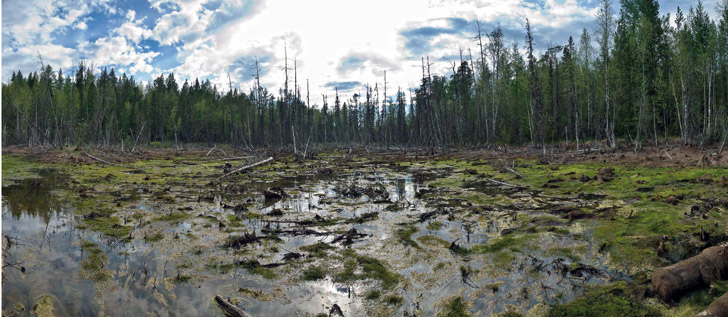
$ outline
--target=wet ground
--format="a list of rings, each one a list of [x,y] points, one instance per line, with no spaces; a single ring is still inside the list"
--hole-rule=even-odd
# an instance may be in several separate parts
[[[547,315],[553,306],[571,303],[596,287],[619,284],[642,287],[651,269],[680,260],[725,238],[726,203],[716,199],[725,188],[726,169],[706,168],[658,179],[665,171],[637,169],[603,172],[600,166],[560,166],[523,161],[506,168],[496,161],[430,159],[326,158],[297,162],[289,156],[219,181],[218,176],[261,158],[224,161],[200,157],[147,160],[117,165],[32,163],[18,157],[3,156],[3,313],[73,315],[222,315],[213,299],[216,294],[253,316],[341,314],[346,316],[379,315],[430,315],[463,312],[481,316],[509,312],[531,315]],[[644,296],[640,300],[667,313],[700,309],[701,302],[667,306]]]

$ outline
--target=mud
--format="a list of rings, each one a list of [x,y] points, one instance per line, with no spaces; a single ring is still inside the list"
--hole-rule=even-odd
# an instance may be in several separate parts
[[[432,315],[453,311],[482,315],[509,312],[535,315],[546,314],[550,308],[575,302],[593,287],[609,287],[618,281],[648,287],[644,276],[656,268],[688,257],[705,246],[719,242],[726,225],[726,205],[718,196],[728,171],[714,168],[699,168],[660,178],[664,171],[634,167],[551,164],[521,158],[508,164],[466,158],[401,156],[382,160],[375,157],[322,155],[313,160],[299,161],[280,155],[274,161],[219,182],[215,180],[226,171],[255,162],[257,157],[222,162],[198,153],[166,153],[108,156],[123,167],[82,160],[37,160],[39,153],[3,155],[3,227],[5,256],[14,262],[3,273],[3,307],[50,308],[55,315],[95,315],[125,310],[132,314],[221,315],[214,295],[254,316],[275,314]],[[668,314],[676,309],[643,296],[638,299]],[[709,304],[680,303],[676,306],[697,313]]]

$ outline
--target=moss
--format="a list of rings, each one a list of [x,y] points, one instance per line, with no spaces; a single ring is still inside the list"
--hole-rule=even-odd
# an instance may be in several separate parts
[[[156,242],[161,240],[165,237],[164,236],[161,232],[157,232],[155,233],[150,235],[146,235],[143,239],[147,242]]]
[[[39,317],[52,317],[56,315],[53,312],[53,297],[49,295],[42,295],[36,302],[31,309],[29,313]]]
[[[384,297],[383,302],[387,304],[388,305],[396,306],[400,306],[404,303],[404,299],[400,296],[395,294],[391,294]]]
[[[372,279],[379,280],[383,289],[389,289],[395,286],[399,283],[399,274],[389,271],[383,262],[377,259],[356,254],[352,249],[348,249],[343,252],[344,259],[346,259],[344,266],[344,270],[334,276],[334,280],[338,282],[349,282],[364,279]],[[356,273],[357,268],[360,268],[363,273],[359,274]]]
[[[578,255],[574,254],[574,249],[569,247],[555,247],[557,248],[552,248],[548,250],[547,254],[551,256],[555,256],[560,257],[567,258],[573,262],[579,262],[581,259]]]
[[[266,279],[275,279],[277,276],[275,272],[271,269],[263,266],[256,260],[250,260],[246,261],[241,261],[238,265],[246,269],[250,273],[257,274],[261,276]]]
[[[395,273],[389,271],[382,262],[376,259],[362,256],[358,256],[357,260],[363,271],[364,277],[380,280],[382,284],[382,288],[388,289],[398,284],[399,280],[399,276]]]
[[[411,237],[413,234],[417,232],[417,228],[413,225],[409,225],[404,228],[396,229],[395,234],[398,238],[400,242],[407,246],[413,247],[417,249],[421,248]]]
[[[86,257],[81,261],[81,277],[97,282],[104,282],[110,279],[114,274],[105,268],[108,264],[108,260],[106,254],[97,247],[99,246],[90,241],[82,240],[81,245],[82,249],[87,253]]]
[[[300,250],[306,252],[310,253],[313,256],[318,258],[322,258],[327,257],[327,250],[336,249],[328,244],[321,242],[315,244],[306,246],[300,247]]]
[[[122,225],[119,217],[115,216],[109,216],[109,212],[102,212],[98,213],[104,216],[99,215],[91,218],[88,217],[82,221],[82,224],[77,226],[80,229],[88,229],[100,232],[107,236],[123,240],[128,240],[133,229],[132,227]]]
[[[228,221],[228,225],[234,227],[243,227],[245,226],[239,218],[234,214],[227,214],[226,217]]]
[[[178,274],[175,279],[175,283],[184,283],[189,282],[192,278],[191,276],[183,274]]]
[[[446,303],[441,311],[436,315],[439,317],[452,317],[469,316],[473,316],[468,310],[468,303],[464,300],[462,296],[457,296],[446,302]]]
[[[236,265],[232,263],[209,263],[205,266],[208,270],[215,271],[216,271],[222,274],[224,274],[230,271],[234,268],[236,267]]]
[[[469,250],[473,253],[477,253],[481,254],[488,253],[494,253],[499,252],[507,248],[512,251],[518,252],[522,250],[519,249],[534,237],[530,235],[513,236],[515,235],[509,235],[502,237],[494,238],[489,244],[481,245],[475,245]]]
[[[553,306],[547,316],[661,316],[661,314],[656,308],[645,305],[642,296],[637,288],[625,282],[622,281],[606,286],[587,286],[587,290],[585,294],[568,303]]]
[[[450,243],[436,236],[432,235],[424,235],[417,238],[417,239],[421,244],[430,246],[441,247],[447,248],[450,244]]]
[[[524,317],[525,315],[515,311],[507,311],[503,313],[496,315],[499,317]]]
[[[434,221],[436,222],[429,223],[426,227],[427,230],[433,231],[437,231],[441,229],[444,225],[440,222],[438,221]]]
[[[344,263],[344,270],[341,272],[335,275],[334,280],[338,282],[350,282],[363,278],[355,273],[358,266],[358,264],[355,258],[348,258]]]
[[[374,300],[378,299],[381,295],[381,292],[378,290],[371,290],[365,294],[365,299],[368,300]]]
[[[193,216],[192,215],[182,212],[171,212],[171,213],[161,216],[154,220],[159,221],[178,222],[189,218]]]
[[[301,275],[301,279],[305,281],[314,281],[324,279],[327,275],[325,270],[322,267],[318,266],[312,266],[303,271]]]
[[[496,283],[492,283],[484,285],[483,288],[491,290],[493,293],[497,293],[502,285],[505,283],[503,282],[494,282]]]

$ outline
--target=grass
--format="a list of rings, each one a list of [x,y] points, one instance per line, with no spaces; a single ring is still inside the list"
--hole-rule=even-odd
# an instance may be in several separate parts
[[[155,219],[156,221],[160,221],[177,222],[188,219],[188,218],[192,217],[190,214],[182,212],[173,212],[166,215],[162,216],[161,216]]]
[[[303,271],[301,275],[301,279],[305,281],[315,281],[324,279],[326,276],[326,270],[319,266],[312,266]]]
[[[105,268],[108,263],[108,259],[105,253],[100,249],[99,249],[97,244],[86,240],[81,240],[81,249],[87,253],[86,257],[81,261],[81,277],[97,282],[104,282],[110,279],[113,275],[113,273]]]
[[[122,225],[119,217],[110,215],[112,211],[98,211],[99,216],[84,219],[81,224],[77,226],[80,229],[88,229],[100,232],[107,236],[123,240],[129,240],[133,227]]]
[[[146,235],[143,239],[147,242],[156,242],[161,240],[165,237],[164,236],[161,232],[157,232],[155,233],[150,235]]]
[[[404,303],[404,299],[400,296],[395,294],[391,294],[384,297],[383,302],[387,304],[387,305],[396,306],[400,306]]]
[[[371,290],[365,294],[365,299],[368,300],[375,300],[381,297],[381,292],[378,290]]]
[[[336,282],[348,282],[365,279],[373,279],[381,282],[382,289],[391,289],[399,283],[400,276],[396,273],[389,271],[384,262],[377,259],[356,254],[352,249],[346,249],[343,253],[343,258],[346,259],[344,266],[344,270],[333,277]],[[361,269],[361,273],[356,273],[357,269]]]
[[[301,251],[307,252],[311,255],[318,258],[324,258],[328,256],[327,250],[328,251],[329,250],[336,249],[328,244],[321,242],[318,243],[301,247],[300,248]]]
[[[424,245],[438,247],[442,247],[446,248],[449,247],[450,243],[434,235],[424,235],[417,238],[417,239],[420,243]]]
[[[477,245],[473,246],[470,250],[471,253],[481,254],[490,253],[496,253],[508,249],[511,251],[517,252],[521,251],[521,248],[528,242],[533,239],[533,235],[523,235],[519,236],[511,235],[506,236],[494,238],[490,243],[482,245]]]
[[[412,225],[408,225],[408,226],[396,230],[395,233],[399,240],[401,242],[406,246],[414,247],[414,248],[418,249],[422,248],[410,237],[417,232],[417,228],[416,227]]]
[[[579,256],[574,253],[574,247],[556,247],[548,250],[547,255],[560,257],[569,259],[573,262],[578,262],[582,259]]]
[[[450,317],[473,316],[468,310],[468,303],[464,300],[462,296],[457,296],[446,302],[446,303],[441,311],[436,315],[439,317]]]
[[[277,275],[272,269],[264,267],[256,260],[249,260],[247,261],[242,261],[238,263],[239,266],[244,268],[250,273],[259,275],[266,279],[276,279]]]
[[[441,229],[444,225],[440,222],[438,221],[434,221],[436,222],[429,223],[426,227],[427,230],[433,231],[437,231]]]

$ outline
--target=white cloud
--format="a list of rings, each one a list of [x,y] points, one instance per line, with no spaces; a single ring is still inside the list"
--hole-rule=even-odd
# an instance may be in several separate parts
[[[84,21],[80,21],[76,23],[73,28],[76,29],[83,30],[87,30],[87,25]]]
[[[146,28],[141,24],[142,20],[135,20],[136,14],[134,10],[129,10],[126,15],[127,20],[121,26],[114,31],[120,35],[134,43],[139,43],[142,39],[149,38],[153,35],[152,31]]]
[[[150,73],[153,69],[150,64],[154,57],[160,54],[157,52],[139,52],[132,43],[122,36],[115,36],[113,37],[106,37],[100,38],[93,43],[85,42],[80,45],[81,51],[85,52],[88,59],[97,65],[114,65],[131,66],[132,73],[138,71]]]

